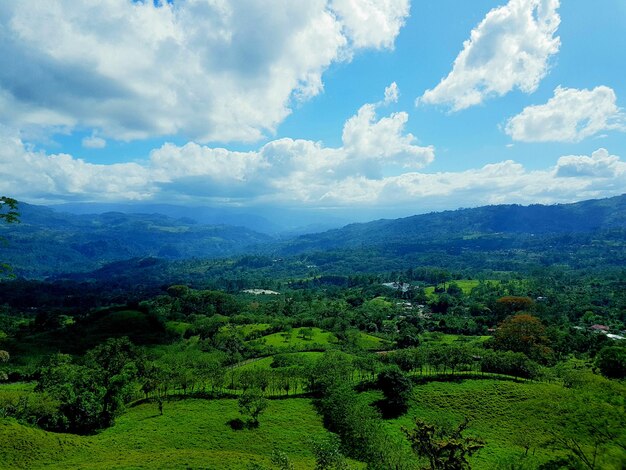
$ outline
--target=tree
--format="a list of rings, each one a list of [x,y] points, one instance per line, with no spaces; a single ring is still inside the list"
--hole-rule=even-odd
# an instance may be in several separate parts
[[[621,379],[626,377],[626,348],[618,346],[609,346],[602,349],[596,358],[595,364],[603,375],[609,378]]]
[[[256,388],[249,388],[243,392],[238,401],[238,404],[240,412],[243,416],[248,416],[251,418],[250,423],[256,428],[259,424],[259,415],[266,409],[268,404],[260,389]]]
[[[299,332],[300,337],[305,340],[311,340],[314,334],[313,329],[308,327],[304,328],[301,328]]]
[[[83,365],[73,363],[70,355],[56,354],[40,369],[37,390],[47,392],[60,402],[56,423],[51,424],[55,429],[80,433],[88,433],[111,425],[115,417],[122,411],[124,404],[128,402],[132,396],[134,381],[141,365],[138,360],[134,347],[126,337],[119,339],[111,339],[87,352]]]
[[[545,328],[541,321],[537,318],[529,314],[522,313],[509,317],[500,324],[493,338],[493,349],[506,350],[523,353],[532,359],[545,361],[549,356],[551,352],[547,345],[548,341]]]
[[[413,450],[418,456],[428,458],[429,464],[424,470],[458,470],[471,469],[468,458],[480,450],[485,444],[481,439],[462,436],[463,432],[467,429],[469,422],[466,418],[455,430],[449,432],[438,426],[416,419],[414,429],[402,428]]]
[[[409,378],[396,367],[394,366],[386,369],[379,373],[377,383],[378,387],[383,393],[385,397],[385,406],[386,410],[391,415],[397,416],[405,412],[408,408],[412,390],[412,384]]]
[[[293,334],[293,328],[291,325],[287,325],[284,327],[284,331],[280,334],[283,338],[285,343],[291,342],[291,338]]]
[[[534,308],[534,303],[532,299],[528,297],[514,296],[505,296],[498,299],[493,307],[493,310],[499,321],[506,317],[523,311],[530,311]]]

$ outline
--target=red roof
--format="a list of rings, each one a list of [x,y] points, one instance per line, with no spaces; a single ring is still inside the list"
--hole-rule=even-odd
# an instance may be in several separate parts
[[[591,329],[596,330],[608,331],[610,328],[604,325],[596,324],[590,327]]]

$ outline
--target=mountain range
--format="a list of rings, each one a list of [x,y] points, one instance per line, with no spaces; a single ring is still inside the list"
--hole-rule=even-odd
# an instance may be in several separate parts
[[[289,237],[258,232],[246,227],[224,224],[206,224],[194,219],[193,211],[184,212],[185,217],[173,217],[157,213],[141,214],[110,212],[96,214],[63,212],[46,207],[20,203],[20,224],[0,224],[0,234],[6,242],[0,249],[0,259],[13,267],[15,274],[28,278],[43,278],[64,273],[84,273],[100,269],[112,263],[147,257],[173,261],[178,260],[224,258],[253,254],[270,258],[303,256],[313,264],[321,266],[328,262],[329,254],[342,252],[339,258],[369,260],[370,264],[350,267],[345,260],[341,266],[364,271],[377,257],[384,266],[445,262],[447,258],[456,257],[458,263],[478,253],[499,253],[499,260],[536,257],[541,264],[568,254],[572,260],[598,249],[612,262],[621,262],[626,241],[626,194],[612,198],[559,205],[496,205],[419,215],[398,219],[383,219],[365,223],[350,224],[338,229]],[[197,217],[205,221],[209,212],[203,212]],[[552,253],[548,258],[539,256],[548,252]]]

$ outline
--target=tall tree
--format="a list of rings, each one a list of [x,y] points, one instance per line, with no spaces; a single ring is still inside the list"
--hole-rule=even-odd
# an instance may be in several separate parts
[[[417,455],[428,459],[429,465],[423,470],[462,470],[471,469],[468,458],[484,447],[484,443],[480,438],[466,437],[462,435],[470,422],[466,419],[454,430],[450,432],[433,424],[429,424],[417,418],[413,429],[402,428],[413,450]]]
[[[548,343],[545,327],[539,319],[529,314],[521,313],[509,317],[499,325],[493,340],[493,345],[495,349],[506,350],[524,353],[529,357],[536,360],[546,360],[551,353]]]

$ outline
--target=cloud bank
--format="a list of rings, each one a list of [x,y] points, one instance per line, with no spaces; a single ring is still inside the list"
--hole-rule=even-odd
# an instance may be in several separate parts
[[[560,45],[560,38],[555,36],[560,22],[560,17],[557,11],[560,0],[510,0],[508,4],[491,10],[476,28],[472,31],[469,39],[464,42],[463,49],[456,58],[451,72],[434,88],[426,91],[416,103],[437,104],[448,106],[454,111],[459,111],[482,103],[489,98],[504,95],[516,88],[526,93],[533,93],[548,71],[549,58],[558,52]]]
[[[240,206],[297,206],[303,209],[377,210],[380,215],[404,215],[431,210],[503,203],[551,203],[617,195],[626,192],[626,162],[602,148],[589,155],[562,155],[553,166],[540,170],[528,170],[515,161],[506,160],[463,171],[427,172],[422,169],[435,159],[434,147],[418,145],[415,137],[404,131],[407,113],[394,113],[380,118],[377,113],[382,103],[363,105],[344,125],[341,147],[326,147],[320,142],[285,138],[271,141],[254,151],[238,152],[191,142],[181,146],[167,143],[153,150],[145,161],[107,165],[94,165],[67,154],[48,154],[34,150],[22,141],[17,133],[6,128],[0,129],[0,192],[31,202],[47,203],[73,200],[88,201],[142,201],[234,204]]]

